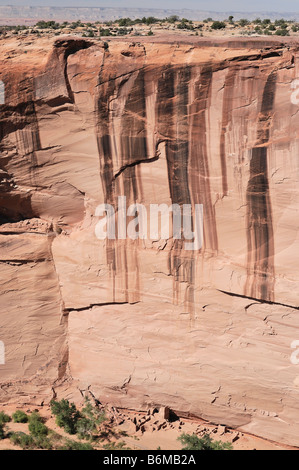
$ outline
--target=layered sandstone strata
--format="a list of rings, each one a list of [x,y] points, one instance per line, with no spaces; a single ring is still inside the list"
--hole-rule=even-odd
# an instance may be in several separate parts
[[[296,44],[242,40],[218,43],[194,40],[182,45],[149,40],[94,42],[76,38],[60,38],[55,41],[40,40],[25,44],[1,43],[0,77],[5,87],[5,104],[0,105],[1,132],[0,189],[1,298],[0,337],[6,348],[6,364],[1,366],[1,400],[45,401],[57,392],[76,399],[88,388],[99,400],[127,408],[144,409],[153,405],[167,405],[183,415],[188,413],[282,442],[297,445],[299,366],[291,363],[291,343],[298,338],[298,156],[299,101],[296,93],[299,70],[299,55]],[[106,203],[117,209],[118,196],[126,196],[127,204],[140,203],[148,209],[151,204],[203,205],[204,239],[201,250],[186,251],[183,242],[172,238],[99,240],[95,235],[98,204]]]

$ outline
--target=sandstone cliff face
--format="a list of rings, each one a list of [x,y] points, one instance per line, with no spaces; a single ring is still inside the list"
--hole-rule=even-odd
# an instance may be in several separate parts
[[[152,41],[95,43],[71,38],[30,44],[26,53],[12,51],[12,44],[1,43],[0,78],[5,86],[5,104],[0,105],[1,141],[0,174],[0,279],[1,299],[0,338],[6,346],[6,365],[0,365],[1,401],[48,401],[54,391],[77,400],[87,388],[103,402],[142,410],[153,404],[170,406],[180,413],[192,414],[289,444],[298,445],[298,406],[299,366],[290,363],[292,341],[299,339],[298,298],[298,135],[299,115],[295,85],[299,72],[299,56],[296,46],[240,40],[220,45],[200,43],[172,45]],[[128,205],[138,202],[148,208],[150,204],[204,204],[204,242],[201,251],[186,251],[180,240],[98,240],[95,235],[97,205],[104,202],[116,207],[118,195],[126,196]]]

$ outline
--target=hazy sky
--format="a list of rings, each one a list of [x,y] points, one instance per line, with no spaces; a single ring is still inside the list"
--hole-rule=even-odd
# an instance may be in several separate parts
[[[214,11],[250,11],[295,12],[299,11],[299,5],[298,0],[251,0],[250,2],[242,0],[153,0],[148,1],[136,0],[50,0],[11,0],[0,0],[0,5],[29,5],[62,6],[95,6],[118,7],[135,7],[158,8],[185,8]]]

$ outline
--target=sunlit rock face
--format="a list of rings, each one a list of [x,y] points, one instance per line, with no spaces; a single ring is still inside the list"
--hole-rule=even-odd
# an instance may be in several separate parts
[[[11,43],[0,54],[0,224],[0,284],[1,294],[0,339],[5,345],[5,365],[0,365],[1,401],[47,402],[55,393],[78,400],[87,388],[102,402],[142,410],[153,404],[170,406],[180,414],[195,415],[282,442],[298,445],[298,397],[299,373],[291,343],[299,338],[298,291],[298,151],[299,101],[297,97],[299,56],[295,46],[273,42],[235,40],[216,44],[190,40],[190,44],[170,44],[152,40],[96,42],[61,38],[29,46],[27,54],[11,53]],[[187,250],[183,240],[162,237],[98,239],[95,233],[99,219],[96,208],[105,202],[115,209],[115,231],[119,225],[118,199],[125,196],[127,207],[135,203],[145,206],[150,231],[150,204],[160,204],[196,207],[203,205],[203,244],[199,250]]]

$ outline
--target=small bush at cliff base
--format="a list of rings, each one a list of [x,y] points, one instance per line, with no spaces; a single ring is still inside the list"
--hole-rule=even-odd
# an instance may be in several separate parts
[[[11,417],[10,416],[6,414],[2,411],[1,413],[0,411],[0,425],[3,424],[7,423],[11,421]]]
[[[38,437],[47,435],[48,431],[48,428],[42,423],[38,421],[34,421],[29,424],[29,430],[32,435]]]
[[[81,416],[74,403],[69,403],[68,400],[63,399],[59,402],[52,400],[51,403],[51,411],[56,417],[56,424],[60,427],[64,428],[65,431],[70,434],[76,434],[78,421]]]
[[[22,432],[17,432],[15,433],[11,433],[9,437],[10,437],[11,442],[15,445],[17,445],[23,449],[26,450],[34,448],[35,446],[33,437]]]
[[[96,431],[96,426],[94,422],[90,419],[83,417],[78,422],[76,426],[76,430],[79,438],[84,439],[88,439],[92,438],[93,433]]]
[[[37,436],[36,438],[35,436],[34,442],[37,449],[48,450],[52,450],[53,446],[50,440],[47,436]]]
[[[56,417],[56,424],[60,427],[64,428],[65,431],[70,434],[78,434],[79,437],[83,439],[89,439],[93,438],[93,434],[96,432],[99,425],[106,420],[105,412],[102,411],[91,405],[88,399],[85,400],[85,406],[80,413],[74,403],[69,403],[69,400],[62,399],[60,402],[52,400],[51,405],[51,411]]]
[[[3,423],[0,423],[0,440],[4,439],[5,438],[4,425]]]
[[[103,449],[106,450],[133,450],[129,447],[127,447],[125,442],[123,441],[119,441],[121,442],[111,442],[103,446]]]
[[[191,434],[193,435],[183,433],[178,439],[184,446],[182,450],[200,450],[204,451],[217,450],[233,450],[232,444],[228,443],[222,443],[218,441],[212,441],[209,435],[205,434],[201,439],[195,434]]]
[[[85,400],[85,407],[82,409],[80,418],[78,420],[76,426],[78,436],[83,439],[92,439],[94,434],[97,430],[98,426],[100,426],[106,419],[105,412],[100,410],[91,404],[87,397]]]
[[[47,435],[48,433],[48,428],[44,424],[42,421],[42,417],[37,413],[35,412],[30,415],[29,420],[29,430],[32,435],[36,437],[42,437]]]
[[[24,412],[20,410],[17,410],[14,414],[13,412],[12,418],[15,423],[27,423],[28,421],[28,415]]]
[[[82,443],[71,440],[67,440],[65,444],[62,446],[57,448],[57,450],[94,450],[94,449],[90,444],[86,443]]]
[[[96,425],[101,425],[107,419],[105,413],[105,411],[101,410],[100,410],[91,404],[88,398],[86,398],[85,401],[85,405],[83,409],[82,410],[82,414],[86,417],[92,420],[95,424]]]
[[[16,433],[11,433],[9,437],[11,441],[14,445],[18,445],[20,447],[24,450],[38,449],[45,450],[51,450],[53,447],[51,442],[46,436],[42,436],[34,437],[31,435],[27,435],[26,433],[20,432],[14,432]]]

